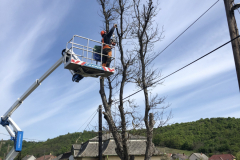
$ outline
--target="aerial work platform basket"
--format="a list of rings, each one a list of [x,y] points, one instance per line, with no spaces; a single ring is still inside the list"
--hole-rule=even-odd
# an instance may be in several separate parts
[[[67,43],[66,48],[63,54],[64,67],[65,69],[69,69],[72,74],[78,74],[83,76],[84,77],[96,77],[96,78],[100,76],[105,77],[107,77],[113,74],[114,74],[115,68],[116,47],[109,45],[112,49],[112,56],[104,55],[103,52],[103,47],[104,43],[80,36],[76,35],[74,35],[72,39],[68,42]],[[111,66],[113,67],[106,67],[102,66],[102,62],[104,56],[105,56],[111,59]]]

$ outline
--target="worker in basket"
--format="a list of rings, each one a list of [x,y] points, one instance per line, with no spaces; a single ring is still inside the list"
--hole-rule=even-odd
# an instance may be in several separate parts
[[[103,44],[104,42],[103,47],[103,51],[102,66],[107,67],[109,67],[111,62],[112,51],[111,50],[111,46],[108,45],[112,45],[111,38],[111,37],[113,33],[115,28],[117,28],[117,24],[114,24],[114,25],[109,32],[110,33],[106,33],[106,31],[101,31],[102,41]],[[103,56],[106,55],[108,56]]]

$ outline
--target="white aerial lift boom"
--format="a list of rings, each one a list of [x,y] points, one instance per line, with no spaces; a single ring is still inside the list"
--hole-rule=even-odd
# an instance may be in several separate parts
[[[11,137],[14,142],[14,146],[11,150],[6,156],[5,160],[12,160],[19,154],[17,153],[22,151],[23,132],[13,120],[11,116],[13,113],[23,102],[51,73],[63,63],[65,69],[69,69],[73,76],[73,81],[78,82],[84,77],[93,77],[97,78],[98,76],[107,77],[114,74],[115,68],[115,50],[114,46],[110,46],[114,49],[114,57],[109,57],[114,63],[114,68],[102,67],[101,65],[103,56],[107,56],[102,54],[102,47],[104,43],[99,42],[94,40],[76,35],[74,35],[72,39],[67,43],[66,49],[64,49],[62,53],[63,55],[51,68],[32,84],[28,90],[19,98],[17,100],[10,108],[1,118],[0,124],[5,127]],[[87,45],[83,45],[73,41],[76,39],[87,40]],[[90,47],[90,42],[97,43],[101,45],[99,46],[95,45],[94,48]],[[81,54],[75,54],[79,51],[81,51]],[[8,126],[10,125],[12,126],[13,130]],[[100,65],[97,65],[98,62],[101,62]],[[95,62],[97,64],[92,64]]]

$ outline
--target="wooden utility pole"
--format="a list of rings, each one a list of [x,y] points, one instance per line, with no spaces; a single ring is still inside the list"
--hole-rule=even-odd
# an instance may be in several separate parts
[[[235,0],[224,0],[225,7],[226,13],[229,29],[231,39],[233,39],[240,35],[239,34],[235,18],[234,14],[234,10],[240,7],[240,4],[233,5],[234,1]],[[232,43],[232,47],[235,63],[236,71],[238,79],[239,92],[240,90],[240,38],[237,38],[237,39],[231,42]]]
[[[2,144],[2,140],[0,143],[0,150],[1,152]]]
[[[10,144],[8,144],[7,153],[9,153]]]
[[[21,151],[20,154],[18,156],[18,160],[21,160]]]
[[[102,105],[99,105],[99,160],[102,160]]]
[[[45,149],[44,151],[44,160],[45,160]]]

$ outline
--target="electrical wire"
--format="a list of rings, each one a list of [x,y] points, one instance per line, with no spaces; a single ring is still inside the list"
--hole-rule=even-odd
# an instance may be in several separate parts
[[[94,116],[93,116],[91,120],[85,128],[84,130],[86,130],[86,129],[90,124],[91,122],[98,112],[99,111],[97,111]]]
[[[157,57],[163,52],[172,44],[181,36],[192,26],[204,15],[216,4],[218,4],[216,3],[220,1],[218,0],[209,8],[199,17],[189,26],[179,35],[166,47],[160,52],[150,61],[149,61],[147,65],[149,64]],[[164,79],[174,74],[190,65],[201,59],[217,50],[234,40],[238,38],[239,36],[229,41],[222,45],[210,52],[201,57],[190,63],[181,68],[170,74],[159,80],[155,82],[152,82],[154,83],[150,86],[145,87],[147,88],[150,87],[155,84]],[[84,130],[88,127],[91,122],[96,115],[98,111],[97,109],[96,113],[95,112],[90,116],[87,120],[77,131],[81,129],[90,118],[91,117],[92,117],[92,118]],[[128,96],[122,99],[124,100],[138,93],[144,89],[141,89]],[[9,135],[2,133],[0,133],[0,134],[4,135],[9,136]],[[120,102],[118,101],[120,100],[116,101],[114,102],[116,103]],[[29,139],[30,140],[38,140],[36,139]],[[96,114],[93,116],[93,118],[92,116],[94,113]],[[28,139],[28,138],[22,138],[24,139]]]
[[[158,80],[154,82],[149,86],[145,87],[147,88],[150,87],[155,84],[172,75],[187,67],[201,59],[212,53],[226,45],[231,42],[240,37],[240,35],[236,37],[227,42],[211,51],[197,59],[186,65],[179,69],[164,77],[159,80]],[[138,93],[144,89],[145,88],[141,89],[128,96],[122,99],[124,100]],[[119,100],[116,101],[115,100],[113,104],[115,104],[119,102]]]
[[[240,14],[240,12],[238,8],[237,9],[238,13]],[[233,4],[236,5],[234,2],[233,0]]]
[[[92,118],[88,124],[85,128],[84,130],[86,130],[86,129],[89,125],[98,112],[98,111],[97,109],[96,114],[94,111],[95,114]],[[76,139],[76,144],[78,140],[81,136],[81,135]],[[81,128],[83,126],[82,124]],[[90,115],[90,117],[91,117],[91,116]],[[84,122],[84,124],[85,124],[85,123]]]
[[[22,139],[31,140],[44,141],[42,140],[34,139],[24,138]],[[10,135],[2,133],[0,133],[1,134],[6,136],[10,136]]]
[[[89,117],[86,122],[77,130],[78,131],[79,129],[82,128],[82,126],[84,126],[88,120],[92,117],[92,118],[87,125],[84,130],[86,130],[86,129],[90,124],[91,123],[93,119],[96,115],[98,113],[98,109]],[[28,140],[37,140],[37,139],[28,139],[28,138],[23,138],[23,139],[28,139]],[[9,135],[3,133],[0,133],[1,134],[6,136],[9,136]],[[95,113],[94,117],[93,115]],[[40,141],[39,139],[38,141]],[[78,138],[79,139],[80,137]],[[93,116],[93,117],[92,116]]]
[[[9,135],[2,133],[0,133],[0,134],[4,135],[9,136]]]
[[[88,121],[92,117],[92,119],[90,120],[90,122],[87,124],[86,128],[84,130],[87,128],[93,119],[96,115],[98,113],[98,108],[77,131],[80,130]],[[37,141],[42,141],[42,140],[38,140],[38,139],[29,139],[29,138],[22,138],[27,140],[37,140]],[[5,136],[11,136],[7,134],[4,134],[4,133],[0,133],[1,135],[5,135]],[[95,114],[95,115],[94,114]],[[93,115],[94,115],[94,116]],[[93,116],[93,117],[92,116]]]
[[[156,58],[162,53],[170,46],[180,37],[191,27],[202,17],[214,6],[220,1],[218,0],[211,6],[201,15],[189,26],[180,34],[169,44],[160,52],[151,60],[145,65],[147,66]],[[123,99],[123,100],[127,98],[132,96],[132,94],[128,96]],[[138,91],[133,94],[133,95],[140,92],[141,90]],[[115,104],[120,101],[118,100],[119,101],[115,101]]]
[[[98,109],[94,112],[93,113],[85,122],[77,131],[79,131],[87,122],[94,114],[94,113],[98,111]]]
[[[171,45],[181,36],[191,27],[203,16],[214,6],[218,3],[216,2],[219,2],[219,0],[218,0],[209,8],[200,16],[189,26],[179,35],[169,44],[160,52],[147,63],[146,66],[148,65],[156,58],[162,53]]]

